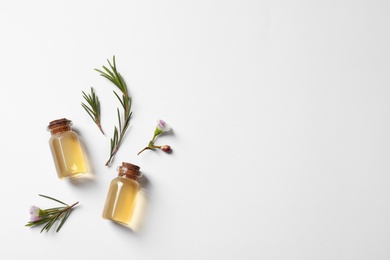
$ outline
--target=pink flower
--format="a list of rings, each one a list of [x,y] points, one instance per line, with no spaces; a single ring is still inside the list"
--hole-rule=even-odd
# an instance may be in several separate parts
[[[159,119],[161,120],[158,120],[157,128],[162,132],[166,132],[170,130],[170,126],[163,120]]]
[[[30,212],[30,221],[33,222],[39,220],[40,215],[41,211],[41,209],[35,206],[31,206],[30,209],[29,214]]]

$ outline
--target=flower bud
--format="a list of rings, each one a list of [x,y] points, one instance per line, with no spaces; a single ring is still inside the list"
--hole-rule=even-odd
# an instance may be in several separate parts
[[[162,147],[161,145],[161,150],[168,153],[169,152],[171,151],[171,147],[168,145],[163,145]]]

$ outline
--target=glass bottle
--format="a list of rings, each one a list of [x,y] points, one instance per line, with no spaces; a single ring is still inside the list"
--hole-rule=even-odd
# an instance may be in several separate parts
[[[128,226],[130,226],[140,187],[138,181],[141,176],[140,167],[136,165],[129,163],[123,162],[122,165],[117,168],[118,173],[118,177],[117,177],[111,181],[108,192],[102,216],[104,219],[111,220],[118,223]]]
[[[54,162],[57,172],[59,179],[69,178],[73,178],[81,175],[87,172],[87,169],[78,135],[71,129],[72,121],[65,118],[60,119],[51,121],[46,129],[51,132],[51,137],[49,143]]]

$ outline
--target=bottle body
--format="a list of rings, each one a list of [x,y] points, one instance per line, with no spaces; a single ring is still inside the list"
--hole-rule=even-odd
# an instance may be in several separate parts
[[[64,119],[54,121],[53,125],[49,125],[52,135],[49,141],[49,144],[56,169],[59,179],[69,178],[73,178],[81,175],[87,172],[87,169],[81,145],[77,134],[74,131],[73,132],[67,124],[64,128],[63,123]],[[67,123],[68,125],[70,121],[68,119]],[[62,128],[58,127],[59,123]]]
[[[121,224],[128,225],[130,224],[133,214],[136,203],[137,197],[139,190],[139,186],[138,182],[134,180],[121,177],[117,177],[111,181],[105,204],[103,211],[103,218],[117,222]]]
[[[138,193],[139,195],[140,186],[137,180],[141,175],[138,166],[127,163],[124,162],[118,169],[119,174],[116,178],[111,181],[108,192],[103,211],[102,216],[105,219],[109,220],[128,226],[130,226],[137,201]]]

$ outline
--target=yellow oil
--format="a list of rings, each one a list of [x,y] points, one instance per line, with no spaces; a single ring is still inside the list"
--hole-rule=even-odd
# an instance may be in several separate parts
[[[78,137],[76,133],[72,131],[66,131],[54,135],[50,138],[49,142],[50,146],[59,179],[76,177],[87,172],[87,169],[82,150]]]
[[[131,222],[133,214],[137,199],[139,189],[139,185],[137,181],[131,179],[120,177],[118,177],[111,181],[105,205],[103,211],[102,217],[105,219],[111,220],[124,225],[129,226]]]

